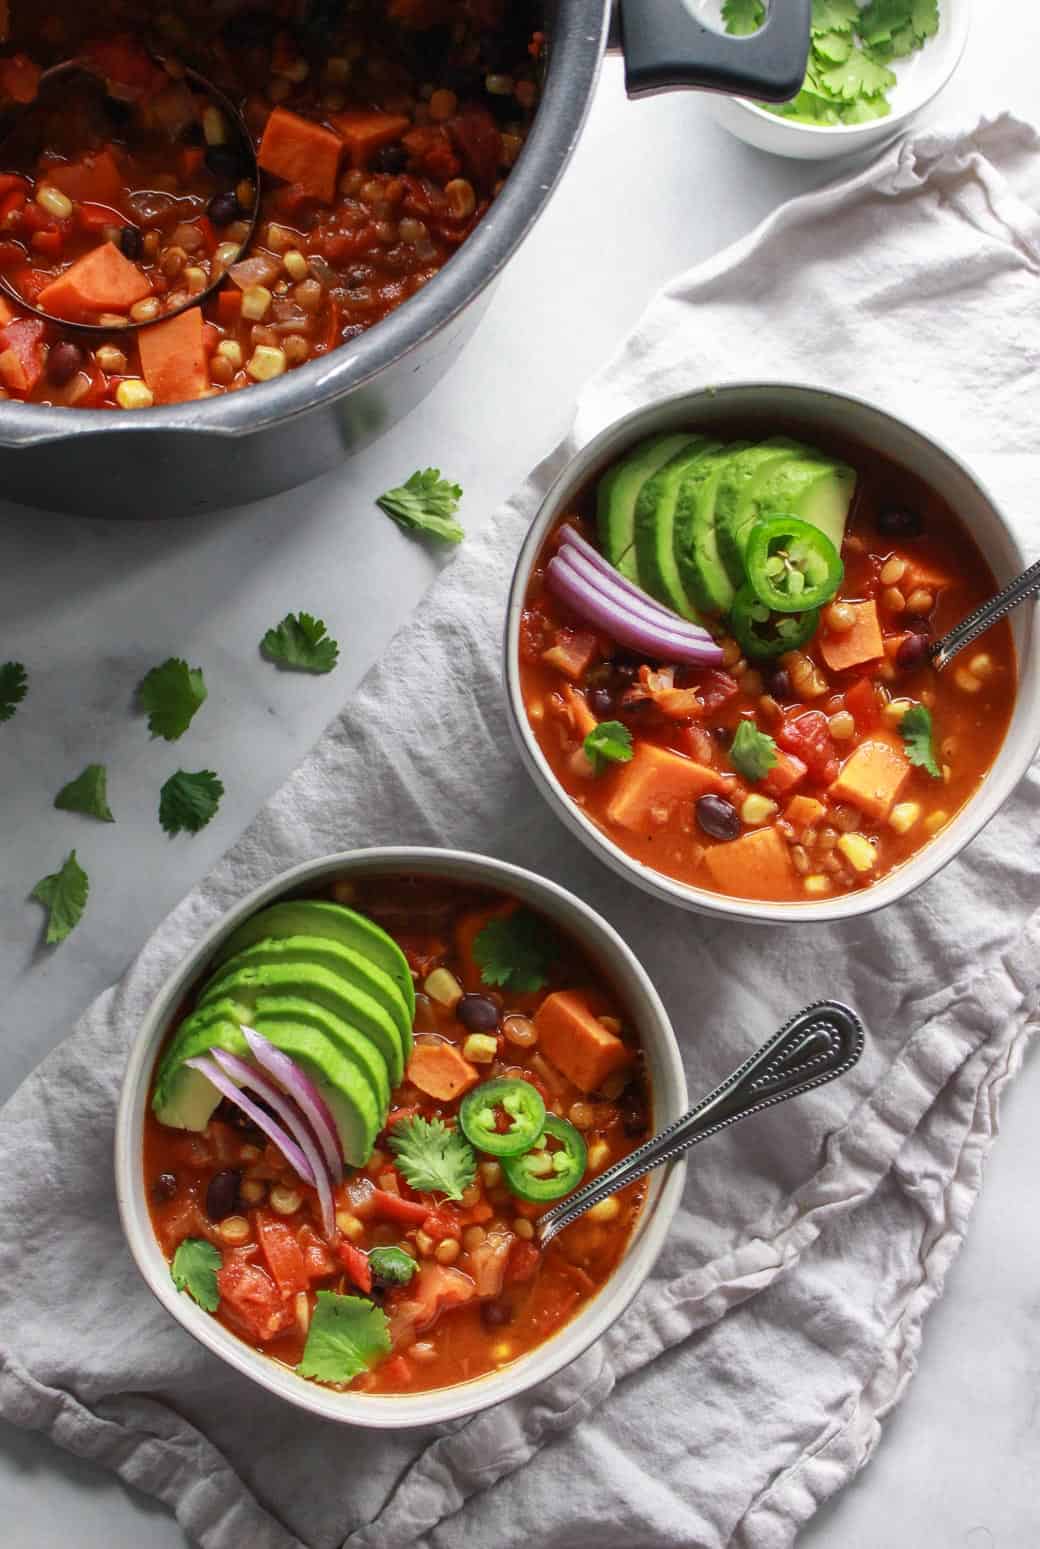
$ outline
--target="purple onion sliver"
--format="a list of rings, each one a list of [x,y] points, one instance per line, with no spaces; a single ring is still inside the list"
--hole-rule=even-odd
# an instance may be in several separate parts
[[[243,1025],[241,1030],[256,1061],[279,1086],[294,1100],[308,1120],[320,1147],[333,1183],[339,1183],[343,1175],[343,1152],[331,1111],[314,1082],[290,1056],[253,1028]]]
[[[711,636],[703,627],[689,623],[678,615],[657,605],[646,594],[634,595],[613,586],[609,577],[588,562],[582,553],[568,544],[560,548],[558,556],[592,586],[620,608],[641,618],[651,626],[694,641],[711,642]]]
[[[637,616],[621,609],[588,583],[561,556],[554,556],[547,568],[547,583],[550,589],[588,622],[628,648],[645,654],[659,662],[680,662],[700,666],[720,666],[723,659],[721,649],[709,640],[698,640],[673,634],[648,624]]]
[[[660,612],[682,632],[688,630],[710,638],[709,632],[702,627],[686,620],[661,604],[642,588],[623,575],[591,544],[569,525],[564,525],[560,530],[561,541],[560,552],[567,548],[582,556],[588,565],[613,584],[614,588]]]
[[[286,1159],[305,1181],[314,1184],[305,1156],[296,1143],[274,1119],[245,1095],[237,1083],[228,1077],[215,1061],[201,1056],[184,1061],[186,1065],[199,1071],[209,1080],[214,1087],[243,1111],[282,1152]]]

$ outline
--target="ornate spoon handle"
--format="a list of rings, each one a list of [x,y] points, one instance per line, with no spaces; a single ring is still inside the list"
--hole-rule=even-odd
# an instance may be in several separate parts
[[[1000,592],[970,614],[936,643],[931,650],[932,661],[937,669],[942,669],[962,650],[971,644],[993,624],[1004,617],[1023,602],[1040,593],[1040,559]]]
[[[858,1016],[848,1007],[837,1001],[820,1001],[804,1009],[687,1114],[571,1196],[559,1202],[539,1219],[538,1239],[543,1248],[566,1226],[600,1201],[664,1163],[669,1162],[695,1144],[754,1113],[822,1085],[853,1068],[864,1047],[864,1028]]]

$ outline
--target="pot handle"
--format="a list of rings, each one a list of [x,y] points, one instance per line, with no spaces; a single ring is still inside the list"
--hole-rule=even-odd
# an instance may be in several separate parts
[[[620,0],[621,27],[628,97],[638,97],[681,88],[695,88],[780,102],[796,96],[804,79],[809,49],[811,0],[770,0],[767,17],[760,31],[750,36],[732,36],[711,30],[690,13],[685,0]]]

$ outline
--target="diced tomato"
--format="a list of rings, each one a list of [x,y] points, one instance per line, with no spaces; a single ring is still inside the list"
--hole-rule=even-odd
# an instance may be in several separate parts
[[[21,393],[28,393],[38,384],[43,372],[42,343],[47,325],[42,320],[31,318],[17,318],[0,330],[0,378],[10,390]]]
[[[39,68],[25,53],[19,53],[0,60],[0,99],[6,99],[23,104],[31,103],[36,98],[41,72]]]
[[[719,669],[707,669],[697,687],[698,695],[705,714],[710,715],[716,711],[739,691],[739,685],[731,675]]]
[[[325,1278],[336,1269],[336,1261],[323,1240],[309,1224],[304,1224],[297,1233],[297,1239],[301,1248],[309,1281]]]
[[[413,1370],[403,1354],[394,1355],[381,1366],[381,1373],[386,1381],[396,1387],[402,1386],[410,1382]]]
[[[873,681],[869,678],[863,676],[845,692],[845,707],[852,714],[859,732],[867,732],[875,728],[880,719],[880,711]]]
[[[217,1275],[217,1284],[224,1309],[249,1337],[258,1342],[269,1340],[287,1327],[293,1320],[294,1314],[286,1298],[282,1296],[271,1277],[260,1266],[238,1259],[225,1263]]]
[[[0,228],[9,228],[13,223],[13,217],[23,210],[27,201],[27,195],[23,188],[17,185],[5,193],[0,189]]]
[[[0,269],[7,269],[16,264],[24,263],[27,256],[25,249],[16,241],[0,241]]]
[[[415,1201],[408,1200],[382,1189],[373,1188],[370,1205],[370,1213],[377,1218],[404,1223],[410,1225],[422,1225],[429,1213],[428,1205]]]
[[[47,272],[27,265],[18,269],[10,275],[11,282],[21,295],[33,305],[38,297],[51,281],[54,276]],[[20,251],[20,259],[24,261],[26,254]]]
[[[93,41],[87,45],[85,53],[98,72],[108,80],[146,92],[156,84],[164,81],[164,75],[141,45],[127,34]]]
[[[180,175],[183,181],[188,181],[202,168],[205,158],[205,152],[202,146],[194,146],[190,145],[182,148],[178,157]]]
[[[431,1326],[444,1311],[472,1300],[476,1295],[476,1284],[470,1276],[456,1269],[426,1260],[406,1290],[388,1297],[391,1339],[396,1346],[406,1333],[419,1332]]]
[[[367,1254],[347,1240],[342,1240],[337,1243],[336,1252],[349,1278],[355,1286],[366,1294],[372,1291],[372,1274]]]
[[[444,1204],[435,1210],[428,1212],[422,1229],[432,1238],[438,1240],[445,1238],[459,1238],[461,1234],[461,1224],[458,1214]]]
[[[60,258],[64,251],[64,238],[60,229],[53,228],[35,231],[30,240],[30,245],[34,251],[50,258]]]
[[[489,191],[497,179],[502,158],[502,136],[489,112],[483,108],[466,109],[449,122],[448,127],[465,165],[467,173],[482,190]]]
[[[13,191],[17,190],[27,195],[29,188],[28,180],[18,174],[0,173],[0,199]]]
[[[218,319],[223,328],[230,328],[236,325],[241,316],[242,292],[235,286],[226,286],[218,293],[217,302]]]
[[[515,1238],[510,1249],[505,1275],[506,1282],[525,1282],[533,1278],[541,1259],[541,1252],[533,1241]]]
[[[793,754],[778,749],[776,762],[761,782],[761,790],[772,797],[778,797],[793,791],[808,773],[805,761]]]
[[[397,1123],[415,1116],[419,1113],[419,1109],[416,1105],[394,1107],[389,1112],[384,1130],[389,1130]]]
[[[777,734],[776,740],[781,747],[794,754],[803,761],[812,779],[822,783],[830,783],[837,775],[839,766],[826,715],[817,710],[809,710],[796,717],[786,718]]]
[[[598,639],[593,633],[564,626],[557,631],[554,645],[543,653],[543,660],[574,681],[580,680],[598,653]]]
[[[109,226],[121,227],[126,224],[124,218],[116,211],[106,205],[94,202],[83,202],[77,205],[75,212],[76,223],[85,231],[92,233],[98,232]]]
[[[257,1233],[268,1267],[280,1293],[284,1296],[294,1295],[308,1286],[309,1277],[304,1253],[294,1234],[286,1223],[273,1220],[260,1211],[256,1219]]]

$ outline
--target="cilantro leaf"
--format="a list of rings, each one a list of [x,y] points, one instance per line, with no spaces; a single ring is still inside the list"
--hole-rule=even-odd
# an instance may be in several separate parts
[[[141,682],[138,693],[141,707],[149,716],[149,729],[152,735],[172,742],[179,739],[187,729],[195,714],[208,696],[201,669],[191,669],[183,659],[171,658],[164,663],[152,669]]]
[[[458,543],[465,537],[462,527],[453,519],[463,492],[461,486],[441,478],[439,469],[429,468],[413,473],[403,486],[394,488],[377,497],[376,504],[405,529],[424,532],[448,542]]]
[[[730,759],[735,769],[749,781],[758,782],[777,764],[777,744],[771,736],[761,731],[750,720],[743,720],[739,725],[730,748]]]
[[[47,945],[57,944],[65,940],[78,923],[86,906],[89,889],[89,878],[77,861],[76,852],[72,850],[59,871],[44,877],[33,888],[30,897],[40,903],[49,911],[45,939]]]
[[[278,625],[265,633],[260,645],[261,653],[270,660],[286,668],[318,674],[328,673],[336,666],[339,653],[338,643],[327,635],[325,622],[304,612],[287,614]]]
[[[473,943],[473,955],[481,971],[481,978],[485,984],[505,987],[521,992],[534,992],[548,983],[548,970],[556,955],[556,944],[550,931],[539,917],[530,911],[521,908],[506,916],[493,919],[478,933]]]
[[[415,1259],[401,1248],[393,1245],[372,1247],[368,1253],[368,1261],[374,1284],[378,1286],[390,1287],[407,1285],[419,1269]]]
[[[213,771],[203,770],[193,773],[178,770],[161,787],[159,807],[159,821],[164,831],[171,836],[184,831],[194,834],[200,831],[215,815],[225,787]]]
[[[599,724],[585,736],[583,747],[584,751],[597,774],[602,773],[610,762],[629,762],[633,756],[632,735],[628,728],[618,721],[606,721]]]
[[[334,1384],[345,1384],[374,1364],[379,1356],[389,1354],[391,1346],[388,1321],[384,1311],[368,1299],[329,1291],[319,1291],[301,1360],[296,1369],[299,1375]]]
[[[897,78],[893,72],[861,50],[852,50],[847,60],[822,73],[821,81],[826,89],[847,102],[852,102],[858,98],[875,96],[895,85]]]
[[[860,14],[857,0],[813,0],[811,20],[811,32],[814,38],[830,33],[851,33],[859,20]]]
[[[10,661],[0,665],[0,722],[9,720],[15,713],[17,705],[25,699],[28,689],[27,675],[24,667],[21,663]]]
[[[107,801],[107,778],[105,765],[89,764],[78,777],[64,786],[55,797],[53,805],[56,809],[76,812],[91,816],[105,822],[115,822]]]
[[[211,1313],[216,1311],[220,1298],[217,1282],[217,1273],[222,1265],[222,1257],[218,1249],[206,1239],[185,1238],[178,1246],[171,1262],[171,1276],[178,1291],[187,1291],[200,1306]]]
[[[936,759],[934,748],[932,716],[930,710],[922,705],[916,705],[906,712],[901,719],[899,729],[904,742],[907,756],[912,765],[925,769],[933,778],[942,779],[942,771]]]
[[[759,30],[765,18],[765,7],[762,0],[722,0],[722,18],[730,35],[749,35]]]
[[[842,64],[848,59],[853,50],[854,44],[850,36],[836,32],[824,34],[815,39],[813,47],[817,56],[830,65]]]
[[[463,1192],[476,1178],[476,1153],[460,1132],[449,1128],[440,1117],[428,1120],[418,1114],[396,1122],[390,1129],[387,1144],[395,1156],[398,1168],[412,1188],[421,1193],[437,1192],[453,1200],[460,1200]]]

